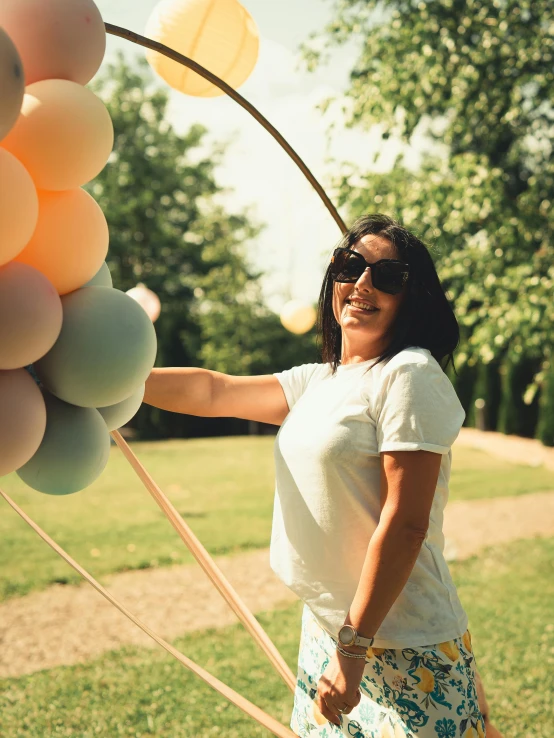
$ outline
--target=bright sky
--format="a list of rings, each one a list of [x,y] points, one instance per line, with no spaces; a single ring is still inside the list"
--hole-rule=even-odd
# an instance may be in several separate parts
[[[226,97],[199,99],[172,92],[169,119],[177,130],[184,131],[197,121],[207,127],[212,141],[230,141],[224,163],[217,171],[218,182],[235,190],[227,199],[229,207],[248,208],[254,218],[267,226],[251,248],[250,255],[254,264],[266,273],[263,283],[266,303],[277,312],[289,297],[315,302],[319,293],[325,261],[340,235],[338,227],[302,174],[266,131],[232,100]],[[256,69],[239,91],[276,127],[308,165],[318,180],[325,186],[331,170],[327,160],[331,156],[340,160],[358,161],[363,168],[369,170],[377,148],[383,150],[378,169],[387,169],[397,147],[392,141],[385,147],[379,135],[347,130],[339,120],[329,147],[326,133],[329,122],[316,109],[317,103],[330,95],[341,94],[346,88],[349,72],[357,51],[351,46],[337,51],[330,66],[310,75],[299,68],[299,46],[312,32],[321,29],[329,18],[332,8],[332,0],[242,0],[259,27],[261,39],[260,56]],[[105,21],[143,34],[148,18],[157,0],[96,0]],[[120,48],[130,58],[145,51],[126,41],[108,36],[108,56]]]

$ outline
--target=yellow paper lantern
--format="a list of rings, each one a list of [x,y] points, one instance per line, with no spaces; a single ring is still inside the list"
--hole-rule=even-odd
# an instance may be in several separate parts
[[[145,35],[192,59],[236,89],[248,78],[255,66],[258,57],[259,37],[257,28],[251,16],[237,0],[163,0],[155,8],[147,23]],[[214,97],[224,94],[220,89],[191,70],[160,54],[149,50],[146,56],[152,67],[172,88],[189,95],[201,97]]]
[[[305,333],[312,329],[316,320],[316,311],[313,306],[298,300],[291,300],[285,304],[281,311],[280,315],[281,323],[289,332],[300,335]]]

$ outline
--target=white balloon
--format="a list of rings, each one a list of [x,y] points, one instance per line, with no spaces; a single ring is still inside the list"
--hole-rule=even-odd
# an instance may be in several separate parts
[[[315,308],[311,305],[298,300],[291,300],[285,304],[281,311],[280,316],[281,323],[288,331],[299,335],[307,332],[312,329],[316,321],[317,314]]]
[[[135,287],[129,290],[128,290],[126,294],[136,301],[145,311],[154,323],[160,315],[161,307],[160,301],[157,295],[146,287],[144,284],[140,283]]]

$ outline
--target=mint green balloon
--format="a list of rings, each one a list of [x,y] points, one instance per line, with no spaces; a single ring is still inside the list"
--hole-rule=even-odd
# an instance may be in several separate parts
[[[142,404],[145,391],[145,386],[143,383],[129,398],[112,406],[97,408],[104,420],[106,424],[108,431],[119,429],[131,420],[136,414]]]
[[[38,491],[52,495],[67,495],[80,491],[94,482],[100,475],[108,462],[110,451],[110,437],[103,419],[97,409],[77,407],[66,403],[44,391],[47,418],[45,434],[41,444],[32,458],[15,472],[29,486]]]
[[[112,277],[106,262],[103,262],[101,267],[91,280],[82,287],[94,286],[113,287],[113,282]]]
[[[142,307],[133,299],[121,291],[109,287],[93,286],[77,290],[62,297],[63,323],[58,339],[50,351],[34,365],[37,374],[48,391],[68,403],[82,407],[97,408],[116,404],[130,397],[149,376],[156,359],[156,335],[152,322]]]

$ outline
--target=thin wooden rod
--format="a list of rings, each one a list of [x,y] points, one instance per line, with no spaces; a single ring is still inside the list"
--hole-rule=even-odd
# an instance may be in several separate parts
[[[183,665],[199,677],[210,686],[279,738],[296,738],[295,734],[272,717],[205,670],[180,652],[153,631],[115,598],[52,539],[0,488],[0,494],[18,515],[59,555],[100,593],[106,599],[124,615]]]
[[[296,680],[291,670],[275,646],[254,616],[215,563],[210,555],[178,512],[141,463],[118,431],[113,431],[111,435],[115,442],[131,465],[147,489],[169,520],[172,525],[217,589],[262,650],[290,689],[294,693],[296,684]]]
[[[121,27],[105,23],[107,33],[127,40],[139,45],[157,52],[192,70],[216,86],[224,92],[255,118],[270,134],[279,144],[296,164],[314,188],[335,221],[343,233],[347,230],[346,226],[335,207],[321,185],[301,158],[277,130],[257,109],[235,90],[218,77],[196,62],[189,58],[164,45]]]

